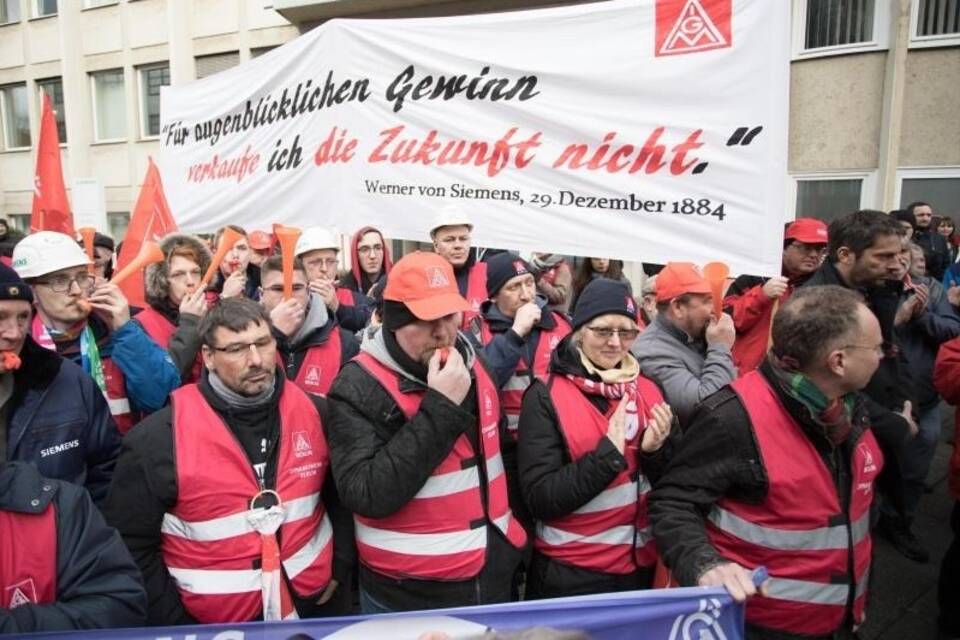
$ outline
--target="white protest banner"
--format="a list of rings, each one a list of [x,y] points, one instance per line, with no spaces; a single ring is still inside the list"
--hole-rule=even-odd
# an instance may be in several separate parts
[[[211,230],[228,223],[266,230],[274,220],[292,226],[327,225],[347,234],[366,223],[378,226],[389,237],[426,240],[432,216],[442,207],[458,207],[475,222],[474,245],[659,262],[725,260],[735,273],[779,274],[786,172],[789,59],[788,2],[765,0],[615,0],[603,3],[478,16],[389,20],[332,20],[269,53],[204,80],[163,89],[160,167],[173,213],[182,230]]]

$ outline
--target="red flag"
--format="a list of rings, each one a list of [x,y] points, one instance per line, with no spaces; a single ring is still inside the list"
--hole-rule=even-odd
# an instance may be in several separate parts
[[[148,168],[125,235],[117,262],[116,271],[120,270],[137,256],[144,241],[149,240],[157,241],[169,233],[177,231],[177,227],[164,194],[160,174],[150,157]],[[131,305],[145,307],[143,271],[123,280],[119,286]]]
[[[60,232],[73,236],[75,235],[72,218],[63,178],[57,125],[49,96],[44,92],[36,168],[30,228],[31,232],[45,230]]]

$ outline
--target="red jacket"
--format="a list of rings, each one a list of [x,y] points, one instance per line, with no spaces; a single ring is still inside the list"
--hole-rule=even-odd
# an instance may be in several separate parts
[[[707,533],[711,543],[724,558],[751,569],[764,565],[769,570],[768,595],[751,598],[746,609],[746,623],[769,629],[815,636],[829,635],[843,626],[852,593],[854,624],[863,622],[871,559],[870,510],[874,495],[874,483],[883,466],[883,457],[872,433],[868,428],[854,445],[850,466],[852,495],[844,511],[833,477],[818,451],[786,409],[760,372],[753,372],[731,383],[749,417],[770,488],[761,503],[752,504],[729,497],[720,498],[707,517]]]
[[[740,376],[744,375],[757,368],[763,360],[768,350],[775,301],[767,297],[761,290],[767,279],[751,276],[739,276],[730,287],[724,300],[724,307],[733,319],[737,334],[732,350],[733,359]],[[794,284],[790,284],[779,300],[778,306],[785,303],[795,289]]]
[[[948,403],[955,405],[960,405],[960,336],[942,344],[935,362],[933,377],[935,388]],[[955,499],[960,500],[960,411],[958,411],[955,420],[955,428],[954,451],[949,463],[948,476],[948,486],[951,494]]]

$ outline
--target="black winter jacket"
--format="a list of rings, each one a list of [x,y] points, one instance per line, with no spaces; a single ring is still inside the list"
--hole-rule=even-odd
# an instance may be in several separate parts
[[[460,435],[465,433],[478,448],[479,427],[476,412],[476,383],[459,406],[435,390],[427,389],[417,412],[409,422],[386,390],[355,361],[343,366],[329,393],[330,415],[328,430],[333,470],[343,505],[357,514],[372,518],[383,518],[400,510],[423,486],[434,470],[449,454]],[[514,574],[520,561],[520,552],[511,546],[496,527],[488,526],[487,563],[478,577],[463,581],[434,581],[390,578],[376,573],[361,564],[360,584],[376,601],[393,610],[424,609],[481,604],[510,600]],[[425,369],[405,356],[389,332],[380,331],[373,339],[415,378],[426,379]],[[400,377],[401,392],[423,391],[425,384],[406,377]],[[457,347],[467,361],[474,350],[461,335]],[[515,462],[503,447],[504,464],[508,477],[515,474]],[[509,442],[505,427],[505,421],[501,420],[500,443]]]
[[[85,486],[95,501],[103,500],[120,450],[120,437],[106,401],[93,379],[78,366],[54,352],[41,347],[28,335],[20,354],[22,365],[14,374],[14,391],[7,404],[6,459],[32,463],[45,477],[58,479]]]
[[[103,511],[107,521],[118,529],[143,575],[149,601],[147,623],[153,625],[192,624],[196,623],[184,609],[173,579],[165,566],[161,552],[161,530],[164,514],[176,504],[178,497],[172,431],[172,408],[168,406],[135,426],[124,438],[123,448]],[[278,368],[276,388],[271,402],[265,409],[242,411],[233,410],[210,389],[206,368],[198,385],[203,396],[237,438],[254,466],[264,461],[263,476],[265,486],[274,487],[279,446],[273,446],[278,437],[278,403],[285,381]],[[334,553],[333,576],[346,590],[355,560],[352,517],[340,506],[332,476],[328,475],[324,483],[322,498],[334,530]],[[304,618],[328,613],[345,614],[349,611],[329,611],[315,606],[315,598],[298,599],[291,589],[298,612]],[[326,429],[328,421],[325,399],[311,396]]]
[[[0,464],[0,510],[29,514],[40,514],[52,505],[56,522],[56,602],[51,604],[24,604],[12,609],[0,608],[0,635],[5,634],[139,626],[145,621],[146,597],[139,572],[117,532],[107,525],[84,490],[69,483],[45,479],[31,466],[21,463]],[[16,553],[34,554],[42,551],[33,547],[31,539],[0,540],[1,545],[16,546]]]
[[[326,324],[310,333],[307,337],[295,346],[290,345],[289,338],[274,328],[272,332],[277,341],[277,348],[283,359],[286,377],[290,380],[296,379],[309,348],[325,344],[334,330],[340,332],[341,350],[340,359],[341,367],[359,353],[359,346],[355,335],[337,324],[336,319],[330,318]]]

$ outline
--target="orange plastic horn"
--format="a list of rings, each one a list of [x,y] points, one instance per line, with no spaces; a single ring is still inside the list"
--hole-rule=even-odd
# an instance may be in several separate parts
[[[139,252],[135,258],[111,278],[111,283],[118,284],[126,279],[131,275],[151,264],[162,262],[165,258],[163,252],[157,243],[150,241],[145,241],[142,245]]]
[[[242,234],[227,226],[220,238],[219,244],[216,253],[213,257],[209,267],[202,279],[200,284],[201,288],[210,283],[227,253],[232,249],[236,242],[244,237]]]
[[[282,260],[283,292],[283,300],[291,299],[293,292],[293,269],[296,244],[302,232],[299,228],[289,227],[278,224],[273,224],[273,233],[280,245]]]
[[[95,268],[94,262],[95,256],[94,242],[96,231],[93,227],[83,227],[78,229],[83,241],[84,248],[90,260],[90,264],[88,266],[88,272],[93,275]]]
[[[719,262],[712,262],[705,265],[702,270],[704,278],[709,282],[713,299],[713,312],[715,317],[719,318],[723,312],[723,293],[727,278],[730,272],[729,268],[725,263]]]

